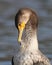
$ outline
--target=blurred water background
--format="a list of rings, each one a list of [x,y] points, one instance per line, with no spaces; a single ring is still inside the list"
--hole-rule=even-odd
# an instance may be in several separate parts
[[[14,54],[16,49],[17,49],[17,30],[15,26],[14,21],[15,15],[19,8],[23,7],[27,7],[33,9],[35,11],[36,11],[37,14],[39,18],[39,24],[38,33],[39,47],[44,54],[50,59],[50,60],[52,64],[52,0],[0,0],[0,65],[11,65],[11,59],[13,55]]]

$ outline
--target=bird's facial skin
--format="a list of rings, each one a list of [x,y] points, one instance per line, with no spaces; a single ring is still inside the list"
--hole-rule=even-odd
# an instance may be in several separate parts
[[[22,23],[18,24],[18,33],[19,31],[18,36],[18,42],[21,42],[22,34],[25,27],[25,22],[20,22]]]

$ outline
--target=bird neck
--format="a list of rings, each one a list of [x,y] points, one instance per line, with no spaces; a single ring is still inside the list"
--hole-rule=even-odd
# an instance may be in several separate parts
[[[31,43],[29,45],[29,49],[32,50],[38,50],[38,43],[37,36],[36,35],[30,38],[32,39],[28,42]]]
[[[26,33],[26,35],[23,39],[22,37],[21,47],[24,49],[30,50],[35,51],[33,50],[38,50],[38,42],[37,37],[37,33],[35,32],[34,34],[30,34],[30,36],[28,33],[28,37]]]

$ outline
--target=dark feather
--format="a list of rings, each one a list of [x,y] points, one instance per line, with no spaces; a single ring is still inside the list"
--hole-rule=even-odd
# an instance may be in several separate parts
[[[47,65],[42,62],[39,62],[39,61],[35,63],[32,64],[35,65]]]
[[[12,65],[14,65],[13,58],[15,57],[12,57]]]

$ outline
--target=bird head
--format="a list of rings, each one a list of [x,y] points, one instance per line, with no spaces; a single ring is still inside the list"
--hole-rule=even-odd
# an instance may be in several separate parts
[[[28,27],[30,23],[31,28],[34,30],[37,26],[38,22],[37,24],[37,17],[36,13],[34,13],[31,9],[25,8],[21,8],[23,9],[20,9],[17,13],[15,17],[15,25],[18,30],[18,42],[21,42],[22,35],[24,30],[27,26],[28,24]]]

